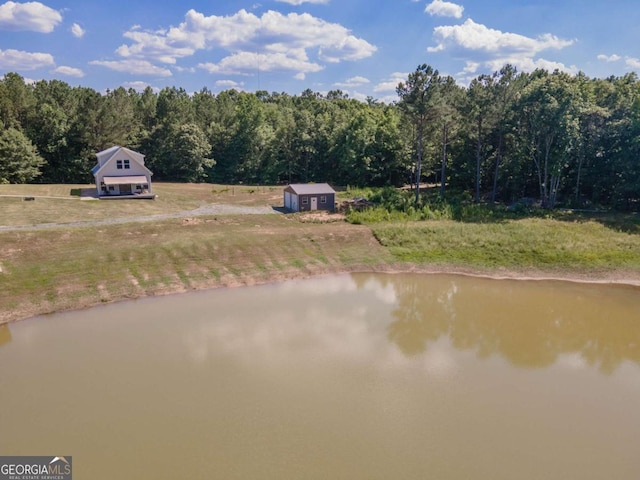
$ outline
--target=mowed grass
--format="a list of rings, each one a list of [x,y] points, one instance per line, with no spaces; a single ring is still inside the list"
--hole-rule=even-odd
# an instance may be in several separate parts
[[[241,206],[282,206],[282,187],[268,186],[229,186],[209,184],[190,184],[154,182],[152,191],[159,197],[154,200],[80,200],[79,190],[96,188],[90,185],[20,185],[0,184],[0,226],[16,226],[55,223],[62,223],[168,214],[192,210],[204,205],[217,204],[231,204]],[[24,197],[35,197],[34,201],[25,201]]]
[[[367,227],[338,223],[317,224],[300,222],[296,216],[271,215],[247,215],[191,218],[142,223],[131,223],[112,226],[64,228],[49,230],[0,232],[0,322],[42,313],[143,296],[223,286],[247,285],[288,278],[371,268],[392,261],[392,257],[377,242]]]
[[[548,271],[589,272],[620,270],[640,273],[640,235],[612,228],[601,222],[590,220],[571,221],[552,219],[531,218],[493,223],[468,223],[445,220],[438,221],[377,224],[372,226],[375,237],[400,261],[421,264],[442,264],[484,269],[540,269]]]

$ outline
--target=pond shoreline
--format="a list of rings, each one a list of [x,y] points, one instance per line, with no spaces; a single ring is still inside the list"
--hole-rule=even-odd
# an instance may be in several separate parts
[[[188,289],[181,286],[132,295],[128,295],[99,302],[83,301],[71,302],[64,308],[39,311],[31,305],[13,310],[10,315],[0,318],[0,325],[8,324],[65,311],[77,311],[89,309],[93,307],[139,299],[181,294],[189,292],[262,285],[327,276],[342,275],[356,273],[403,274],[448,275],[481,278],[500,281],[505,280],[547,282],[568,282],[582,284],[616,285],[640,288],[640,273],[632,271],[617,270],[594,273],[588,272],[556,272],[533,269],[481,269],[458,266],[405,264],[399,265],[382,264],[368,267],[325,269],[311,273],[303,270],[289,271],[284,274],[273,272],[274,274],[259,278],[248,278],[211,284],[194,285]]]

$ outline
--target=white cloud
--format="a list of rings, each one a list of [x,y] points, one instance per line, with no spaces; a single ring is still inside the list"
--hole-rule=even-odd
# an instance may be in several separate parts
[[[239,90],[240,88],[241,90],[244,85],[245,84],[241,82],[237,82],[233,80],[219,80],[215,82],[216,86],[221,88],[230,89],[234,89]]]
[[[286,3],[292,5],[301,5],[305,3],[318,4],[328,4],[330,0],[276,0],[277,2]]]
[[[484,65],[492,71],[498,71],[506,64],[510,64],[516,67],[519,71],[526,72],[530,72],[540,68],[551,72],[557,70],[566,72],[572,74],[576,74],[580,71],[575,65],[567,66],[564,63],[547,60],[542,58],[535,59],[527,57],[515,56],[509,57],[501,57],[484,63]]]
[[[243,74],[247,75],[261,71],[279,71],[316,72],[322,70],[322,66],[294,56],[292,57],[282,53],[277,53],[261,54],[250,52],[239,52],[223,59],[218,63],[202,63],[197,66],[210,73],[237,74]]]
[[[115,71],[133,74],[136,75],[151,75],[164,77],[173,75],[169,69],[158,67],[147,61],[130,59],[131,60],[109,61],[94,61],[88,62],[92,65],[96,65],[105,67]]]
[[[564,40],[550,34],[543,34],[536,39],[513,33],[504,32],[489,28],[484,25],[475,23],[472,19],[467,19],[462,25],[448,26],[439,26],[434,29],[434,36],[438,42],[438,46],[428,48],[429,53],[443,51],[449,48],[461,48],[467,50],[482,51],[487,53],[503,55],[512,54],[518,54],[532,56],[544,50],[551,49],[561,49],[574,44],[572,40]]]
[[[625,64],[629,67],[633,69],[639,69],[640,71],[640,59],[637,58],[627,57],[625,59]]]
[[[41,33],[50,33],[62,20],[62,15],[57,11],[39,2],[16,3],[18,2],[8,1],[0,6],[0,29],[21,31],[23,30],[40,32]]]
[[[618,61],[622,59],[623,58],[618,55],[614,54],[609,56],[603,54],[597,55],[597,59],[602,61],[609,62],[614,62]]]
[[[409,73],[395,72],[390,75],[390,78],[379,83],[373,88],[373,92],[395,92],[397,87],[400,82],[404,82],[407,80]]]
[[[370,82],[367,78],[358,76],[347,79],[345,82],[340,82],[334,83],[334,86],[341,88],[351,88],[361,86],[370,83]]]
[[[434,29],[434,36],[437,42],[436,46],[428,48],[429,53],[449,51],[454,53],[458,56],[473,54],[473,58],[467,58],[464,70],[457,75],[458,82],[467,83],[468,75],[477,72],[481,66],[496,71],[508,63],[513,65],[521,71],[532,71],[539,68],[551,71],[556,69],[570,73],[577,73],[578,69],[574,66],[567,66],[560,62],[537,57],[539,53],[548,50],[560,50],[573,44],[574,40],[565,40],[548,33],[533,38],[514,33],[504,32],[475,23],[471,18],[460,25],[446,26],[439,26]]]
[[[133,81],[131,82],[126,82],[122,84],[123,87],[128,89],[131,88],[139,92],[143,92],[147,87],[151,87],[154,92],[158,93],[161,90],[157,87],[152,86],[146,82],[142,81]]]
[[[81,38],[85,35],[85,31],[78,23],[74,23],[71,28],[71,31],[73,35],[77,38]]]
[[[425,12],[430,14],[432,16],[443,16],[448,17],[461,18],[465,7],[453,3],[441,0],[434,0],[426,7]]]
[[[85,76],[84,72],[80,69],[72,67],[66,66],[60,66],[53,70],[53,73],[61,74],[62,75],[74,77],[81,78]]]
[[[466,64],[465,68],[463,69],[463,73],[467,74],[470,73],[476,73],[481,64],[479,62],[471,61],[467,61]]]
[[[258,60],[262,69],[270,71],[279,70],[290,70],[300,74],[318,71],[324,68],[316,61],[309,60],[310,55],[317,56],[318,60],[335,63],[350,60],[357,60],[371,56],[378,49],[366,41],[351,35],[350,31],[341,25],[324,21],[307,13],[301,14],[291,13],[287,15],[270,10],[259,17],[243,9],[230,16],[207,16],[192,9],[185,14],[185,21],[176,27],[157,31],[145,31],[135,27],[123,35],[134,43],[118,47],[117,53],[126,58],[137,58],[175,64],[177,59],[190,56],[199,50],[223,49],[230,54],[217,62],[201,63],[200,67],[214,73],[250,73],[256,70]]]
[[[35,53],[9,49],[5,50],[0,50],[0,68],[6,70],[31,70],[54,65],[54,60],[53,56],[47,53]]]

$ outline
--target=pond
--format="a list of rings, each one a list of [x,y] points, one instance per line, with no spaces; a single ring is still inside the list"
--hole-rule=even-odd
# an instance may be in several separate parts
[[[107,479],[205,478],[316,479],[640,479],[640,290],[633,287],[547,282],[492,280],[458,276],[354,274],[145,299],[40,317],[0,327],[0,454],[5,455],[72,455],[76,478]]]

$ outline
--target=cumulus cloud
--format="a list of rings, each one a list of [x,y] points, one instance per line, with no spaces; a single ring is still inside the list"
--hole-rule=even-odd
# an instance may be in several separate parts
[[[464,70],[463,68],[463,73],[468,74],[477,72],[481,65],[479,62],[471,61],[467,61]]]
[[[42,33],[50,33],[62,20],[62,15],[57,11],[39,2],[16,3],[12,1],[8,1],[0,6],[0,29],[19,31],[34,31]]]
[[[552,71],[556,69],[570,73],[577,73],[578,69],[574,66],[567,66],[560,62],[553,61],[537,57],[542,52],[548,50],[560,50],[572,45],[575,41],[562,39],[549,33],[533,38],[522,35],[489,28],[484,25],[476,23],[471,19],[467,19],[462,25],[441,26],[434,28],[434,37],[438,45],[427,48],[432,53],[448,51],[460,56],[473,56],[467,59],[465,69],[456,77],[461,81],[460,75],[465,77],[483,67],[496,71],[508,63],[513,65],[521,71],[530,71],[540,68]]]
[[[130,82],[126,82],[121,85],[125,88],[131,88],[139,92],[143,92],[147,87],[151,87],[152,90],[157,93],[161,90],[160,89],[152,86],[146,82],[142,81],[134,81]]]
[[[640,59],[631,57],[626,57],[625,60],[625,64],[629,67],[633,69],[640,69]]]
[[[395,72],[390,75],[389,78],[377,84],[373,89],[374,92],[395,92],[397,87],[400,82],[406,82],[406,81],[410,73]]]
[[[489,68],[492,71],[498,71],[506,64],[510,64],[516,67],[519,71],[526,72],[530,72],[540,68],[552,72],[556,70],[563,71],[572,74],[576,74],[579,72],[579,68],[574,65],[568,66],[560,62],[552,61],[541,58],[536,59],[527,57],[515,56],[510,57],[502,57],[489,61],[485,62],[485,66]]]
[[[71,31],[73,35],[77,38],[81,38],[85,35],[85,31],[78,23],[74,23],[71,28]]]
[[[243,82],[237,82],[233,80],[219,80],[215,82],[216,86],[221,88],[228,89],[233,89],[240,90],[243,88],[244,84]]]
[[[365,58],[370,56],[376,51],[376,47],[352,35],[350,31],[341,25],[324,21],[307,13],[301,14],[291,13],[286,15],[270,10],[259,17],[243,9],[230,16],[207,16],[192,9],[185,14],[185,20],[177,26],[162,30],[149,31],[136,27],[125,33],[125,37],[132,40],[131,44],[122,45],[116,52],[123,57],[153,60],[174,65],[177,59],[190,56],[199,50],[223,49],[230,54],[217,62],[200,63],[200,67],[212,73],[247,73],[255,71],[259,60],[261,69],[272,71],[277,70],[289,70],[302,74],[318,71],[324,68],[317,61],[334,63]],[[310,55],[316,56],[316,60],[309,60]]]
[[[513,33],[504,32],[489,28],[484,25],[475,23],[472,19],[467,19],[462,25],[446,26],[439,26],[434,29],[434,36],[438,42],[437,46],[428,48],[428,52],[437,52],[452,48],[461,48],[467,50],[473,50],[499,54],[519,53],[523,55],[532,56],[544,50],[551,49],[561,49],[573,44],[573,40],[564,40],[547,33],[536,38],[532,38]]]
[[[277,53],[261,54],[250,52],[240,52],[226,57],[218,63],[202,63],[197,66],[210,73],[235,74],[242,74],[246,75],[260,71],[282,71],[315,72],[319,71],[323,69],[321,65],[298,58],[294,57],[290,57],[283,53]]]
[[[62,75],[80,78],[84,77],[84,72],[80,69],[72,67],[66,66],[60,66],[53,70],[53,73],[56,73]]]
[[[334,87],[345,88],[351,88],[365,85],[371,82],[366,78],[361,76],[357,76],[348,79],[343,82],[334,83]]]
[[[441,0],[434,0],[426,7],[425,12],[430,14],[432,16],[443,16],[448,17],[461,18],[465,7],[453,3]]]
[[[151,62],[143,60],[127,59],[128,60],[110,61],[94,61],[88,62],[92,65],[96,65],[105,67],[115,71],[133,74],[136,75],[150,75],[164,77],[171,76],[172,73],[169,69],[155,66]]]
[[[614,62],[618,61],[622,59],[623,58],[618,55],[614,54],[609,56],[602,54],[601,54],[597,56],[597,60],[608,62]]]
[[[34,70],[39,68],[53,66],[55,62],[53,56],[47,53],[35,53],[9,49],[5,50],[0,50],[0,68],[4,70],[15,70],[19,71],[24,70]]]
[[[328,4],[330,0],[276,0],[277,2],[286,3],[292,5],[301,5],[305,3],[318,4]]]

